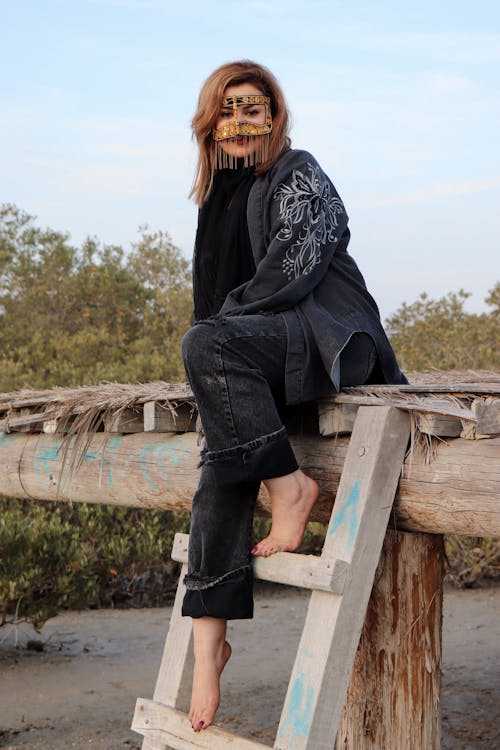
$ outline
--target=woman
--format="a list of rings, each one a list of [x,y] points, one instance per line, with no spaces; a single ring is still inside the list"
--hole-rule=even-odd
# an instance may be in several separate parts
[[[195,325],[185,334],[182,349],[186,371],[197,401],[206,443],[201,455],[201,479],[193,501],[188,573],[182,614],[193,617],[195,663],[190,720],[195,732],[211,724],[219,703],[219,677],[232,651],[225,639],[227,620],[253,617],[251,556],[297,550],[319,491],[318,484],[299,469],[280,416],[284,405],[316,400],[345,386],[371,382],[406,383],[380,322],[378,310],[348,249],[347,212],[334,188],[311,154],[289,148],[287,107],[277,81],[266,68],[247,60],[222,65],[204,82],[192,126],[200,151],[192,193],[200,208],[194,258]],[[254,503],[262,481],[271,500],[272,524],[269,536],[252,547],[251,534]]]

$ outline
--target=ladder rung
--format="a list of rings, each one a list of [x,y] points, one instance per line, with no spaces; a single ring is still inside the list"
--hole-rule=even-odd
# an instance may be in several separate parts
[[[348,563],[342,560],[294,553],[283,552],[274,554],[267,558],[261,557],[255,557],[253,563],[254,576],[260,579],[309,589],[329,591],[339,595],[343,593],[346,578],[349,567]],[[186,563],[188,559],[188,551],[189,535],[176,533],[172,551],[172,558],[178,562]]]
[[[212,726],[200,732],[194,732],[186,714],[173,708],[154,701],[138,698],[132,725],[132,729],[146,738],[166,745],[173,750],[192,750],[197,748],[205,750],[264,750],[269,750],[269,746],[250,740],[242,738]]]

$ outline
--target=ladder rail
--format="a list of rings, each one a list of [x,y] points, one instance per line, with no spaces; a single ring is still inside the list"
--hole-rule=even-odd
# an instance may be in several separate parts
[[[409,416],[391,405],[359,407],[321,557],[281,552],[268,558],[256,558],[253,571],[257,577],[306,588],[313,589],[274,744],[274,750],[333,750],[336,735],[377,566],[394,499],[410,433]],[[199,733],[193,733],[186,715],[193,660],[191,619],[181,615],[188,536],[177,534],[172,557],[184,563],[153,701],[138,699],[132,729],[144,735],[143,750],[182,750],[199,747],[208,750],[261,750],[267,746],[238,737],[212,726]]]
[[[360,408],[352,434],[322,554],[335,557],[340,556],[350,564],[343,597],[333,597],[320,590],[312,594],[276,737],[275,750],[332,750],[332,738],[336,735],[377,566],[390,515],[410,432],[409,416],[401,411],[386,406]]]

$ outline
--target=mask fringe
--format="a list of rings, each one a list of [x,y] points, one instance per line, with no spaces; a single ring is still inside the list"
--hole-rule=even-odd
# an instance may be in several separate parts
[[[244,156],[243,163],[244,168],[253,167],[258,167],[268,159],[269,153],[269,145],[270,139],[269,134],[254,136],[245,136],[251,147],[249,152]],[[238,169],[238,159],[224,150],[221,145],[224,141],[216,141],[216,147],[215,170],[228,169]]]

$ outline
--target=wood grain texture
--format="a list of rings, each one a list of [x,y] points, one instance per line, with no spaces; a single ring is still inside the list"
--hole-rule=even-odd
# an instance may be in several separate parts
[[[140,432],[144,431],[142,409],[128,408],[104,418],[104,427],[106,432],[124,434]]]
[[[276,750],[331,750],[338,726],[382,546],[410,431],[409,417],[400,410],[380,406],[359,408],[334,506],[321,556],[342,559],[350,564],[344,592],[341,597],[319,591],[312,592],[304,626],[281,717],[275,744]]]
[[[153,696],[153,700],[164,705],[186,712],[189,708],[192,678],[194,663],[192,624],[191,618],[182,616],[182,603],[185,591],[183,580],[187,570],[187,565],[183,564],[181,571],[173,609],[169,625],[162,658]],[[171,745],[166,745],[159,737],[154,738],[146,735],[141,750],[170,750]],[[143,722],[136,728],[135,717],[132,726],[132,730],[142,733]]]
[[[351,434],[359,405],[354,403],[342,403],[334,401],[320,402],[318,406],[319,418],[319,431],[322,436],[329,437],[339,435]],[[459,437],[462,430],[462,421],[456,417],[449,417],[438,414],[431,414],[415,413],[414,416],[417,429],[422,433],[442,437]]]
[[[252,564],[254,576],[259,579],[308,589],[329,591],[338,594],[342,594],[344,588],[349,566],[345,561],[310,555],[305,555],[294,553],[282,552],[274,554],[267,558],[257,557],[252,558]],[[189,535],[179,533],[175,535],[172,551],[172,557],[175,561],[185,563],[188,558],[188,551]]]
[[[144,403],[144,432],[177,432],[194,431],[196,426],[196,411],[188,404],[184,404],[178,405],[175,411],[154,401]]]
[[[170,434],[139,433],[128,435],[97,434],[90,440],[81,466],[73,475],[63,466],[58,435],[0,434],[0,496],[8,498],[34,498],[42,500],[59,500],[189,510],[199,477],[199,448],[196,433]],[[452,439],[435,442],[432,460],[417,449],[406,459],[396,498],[393,523],[404,530],[483,536],[500,536],[500,436],[483,440]],[[318,481],[322,492],[311,519],[328,522],[349,442],[348,438],[323,438],[304,434],[290,439],[302,469]],[[258,512],[269,512],[269,502],[263,489],[259,496]]]
[[[407,533],[389,531],[386,537],[371,596],[337,737],[336,750],[376,750],[394,748],[398,750],[440,750],[441,623],[442,615],[443,539],[438,535]]]
[[[194,732],[186,714],[156,702],[138,698],[133,723],[134,730],[142,734],[149,740],[159,743],[176,750],[269,750],[269,746],[236,736],[212,726],[200,732]]]
[[[478,435],[496,435],[500,434],[500,398],[491,399],[485,400],[478,399],[473,402],[472,409],[477,418],[477,423],[475,428]]]

